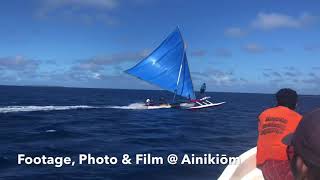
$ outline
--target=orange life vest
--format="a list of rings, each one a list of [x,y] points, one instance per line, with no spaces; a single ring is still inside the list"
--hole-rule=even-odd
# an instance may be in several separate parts
[[[282,106],[278,106],[273,108],[268,109],[261,113],[259,117],[258,132],[259,132],[257,144],[257,155],[256,157],[257,161],[257,165],[261,165],[267,160],[287,160],[287,156],[286,151],[287,146],[282,143],[282,139],[287,135],[294,132],[302,117],[301,115],[294,111],[286,107]]]

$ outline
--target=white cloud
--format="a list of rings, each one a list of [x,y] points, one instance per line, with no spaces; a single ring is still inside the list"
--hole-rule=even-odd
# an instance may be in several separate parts
[[[317,18],[307,13],[304,13],[299,16],[296,17],[278,13],[266,13],[260,12],[257,16],[255,20],[251,23],[252,27],[259,29],[265,30],[269,30],[283,28],[300,28],[310,24],[311,23]]]
[[[93,73],[92,76],[93,79],[101,80],[103,77],[103,75],[99,73]]]
[[[217,85],[230,85],[236,83],[240,79],[235,78],[233,72],[229,71],[223,71],[215,69],[209,68],[202,72],[192,72],[192,74],[194,78],[195,81],[200,82],[206,81],[206,82]]]
[[[312,44],[314,45],[306,45],[304,48],[305,51],[312,52],[320,52],[320,45]]]
[[[230,27],[232,28],[227,28],[224,33],[226,36],[233,37],[242,37],[246,35],[248,33],[240,28],[236,27]]]
[[[45,19],[50,17],[53,18],[58,18],[71,21],[78,20],[87,24],[95,22],[103,22],[109,25],[117,24],[115,23],[117,22],[114,18],[110,13],[113,10],[119,5],[119,0],[43,0],[39,2],[40,6],[36,9],[35,14],[36,18]]]
[[[42,10],[48,11],[56,9],[65,7],[67,6],[75,8],[90,8],[101,9],[105,9],[109,10],[114,8],[117,7],[118,3],[118,1],[116,0],[43,0],[42,3]]]
[[[217,48],[215,51],[215,55],[219,57],[226,57],[224,58],[228,57],[231,57],[232,55],[232,51],[226,48]]]
[[[0,57],[0,69],[16,71],[28,71],[32,70],[33,71],[37,69],[40,63],[34,60],[28,59],[22,56],[16,56],[14,57]]]
[[[126,52],[114,54],[106,56],[95,57],[76,62],[72,67],[73,72],[74,71],[93,72],[98,72],[108,67],[119,65],[129,62],[137,62],[148,55],[149,54],[149,50],[145,49],[144,50],[136,52]]]
[[[244,50],[250,53],[261,53],[265,51],[265,48],[259,45],[254,43],[252,43],[245,45],[243,48]]]
[[[196,51],[192,51],[190,55],[196,57],[201,57],[206,56],[208,52],[205,50],[194,50]]]
[[[255,30],[271,30],[285,28],[292,28],[296,29],[306,27],[311,25],[315,23],[319,20],[319,17],[317,16],[312,15],[308,13],[302,13],[298,16],[293,16],[285,14],[279,13],[274,13],[276,12],[270,13],[261,12],[257,14],[257,15],[249,24],[243,27],[230,27],[224,30],[224,34],[229,37],[237,38],[245,36]]]

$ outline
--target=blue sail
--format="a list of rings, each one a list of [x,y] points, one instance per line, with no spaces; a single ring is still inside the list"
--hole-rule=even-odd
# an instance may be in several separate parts
[[[151,83],[176,94],[190,99],[194,99],[196,98],[194,93],[192,81],[185,51],[185,46],[179,29],[178,28],[173,32],[163,41],[161,45],[148,56],[136,65],[130,69],[125,72],[147,82]]]

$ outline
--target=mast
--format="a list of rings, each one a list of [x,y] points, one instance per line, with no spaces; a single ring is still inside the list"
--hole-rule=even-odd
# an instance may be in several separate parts
[[[183,64],[184,56],[186,55],[185,51],[187,47],[187,46],[184,41],[184,39],[180,31],[179,31],[181,35],[182,41],[184,45],[184,53],[182,62]],[[192,82],[192,78],[190,72],[190,68],[187,69],[189,69],[189,73],[188,71],[191,81]],[[191,82],[192,89],[194,89],[193,82],[192,84]],[[193,90],[193,96],[195,96],[195,92]],[[189,100],[191,100],[190,95],[189,93]],[[188,62],[187,63],[188,68],[189,67]]]
[[[179,27],[177,27],[179,31],[182,41],[183,45],[183,54],[180,65],[178,76],[177,80],[176,87],[173,98],[173,102],[175,102],[176,94],[177,94],[177,90],[180,80],[182,70],[184,62],[185,54],[185,52],[186,46],[181,33]]]
[[[175,102],[175,98],[177,93],[177,89],[179,84],[180,79],[183,66],[183,62],[185,55],[185,54],[184,52],[182,58],[181,62],[178,76],[177,80],[176,87],[173,98],[173,102]]]

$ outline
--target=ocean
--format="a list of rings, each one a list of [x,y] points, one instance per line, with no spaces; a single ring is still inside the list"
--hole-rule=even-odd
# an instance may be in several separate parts
[[[175,152],[179,157],[188,154],[202,155],[207,154],[224,154],[228,156],[237,156],[256,145],[257,133],[257,116],[263,109],[273,106],[275,102],[274,96],[265,94],[225,93],[207,93],[217,102],[223,101],[228,102],[222,106],[196,111],[192,111],[180,109],[158,109],[148,110],[143,108],[142,103],[147,98],[158,99],[162,97],[168,100],[172,100],[172,94],[165,91],[136,90],[97,89],[50,87],[28,87],[0,86],[0,179],[10,180],[21,179],[53,179],[78,179],[85,180],[89,179],[118,180],[207,180],[217,179],[226,165],[172,165],[168,164],[158,165],[86,165],[64,166],[59,168],[48,165],[17,165],[17,154],[21,153],[31,156],[68,156],[75,160],[82,153],[97,156],[111,155],[117,157],[121,160],[123,154],[133,155],[143,153],[164,157]],[[320,96],[300,96],[297,111],[304,113],[320,106]]]

